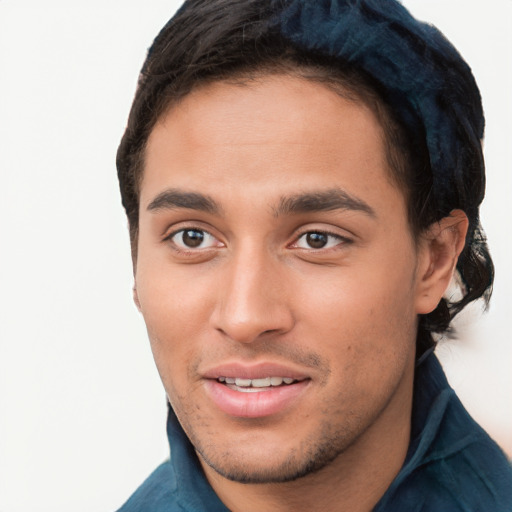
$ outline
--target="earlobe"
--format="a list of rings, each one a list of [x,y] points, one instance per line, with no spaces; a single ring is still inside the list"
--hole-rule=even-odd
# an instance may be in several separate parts
[[[453,210],[450,215],[432,224],[422,236],[421,247],[422,255],[418,269],[418,284],[416,304],[416,313],[421,314],[428,314],[436,308],[449,285],[455,270],[458,258],[464,247],[468,224],[467,215],[461,210]]]

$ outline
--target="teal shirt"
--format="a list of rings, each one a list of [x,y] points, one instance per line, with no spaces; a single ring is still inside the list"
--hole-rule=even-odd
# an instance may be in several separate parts
[[[512,512],[512,468],[500,448],[469,415],[449,385],[439,362],[433,353],[428,353],[421,358],[416,367],[412,422],[411,441],[405,462],[401,470],[375,508],[373,512]],[[171,409],[169,409],[167,430],[172,456],[155,470],[118,512],[229,512],[207,482],[194,450]]]

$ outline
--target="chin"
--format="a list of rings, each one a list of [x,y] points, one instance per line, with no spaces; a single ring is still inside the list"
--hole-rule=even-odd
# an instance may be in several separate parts
[[[203,449],[196,444],[196,450],[203,461],[221,476],[232,481],[247,484],[263,484],[291,482],[317,472],[329,465],[343,452],[350,443],[345,435],[339,432],[330,432],[324,431],[318,436],[311,436],[297,444],[294,438],[294,446],[286,449],[281,442],[277,448],[267,448],[273,443],[255,443],[253,450],[244,450],[239,448],[245,443],[238,441],[225,450],[214,449],[212,443],[208,446],[213,451]]]

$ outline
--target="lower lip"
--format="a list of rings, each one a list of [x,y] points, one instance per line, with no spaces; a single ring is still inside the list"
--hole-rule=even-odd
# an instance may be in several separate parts
[[[249,418],[255,418],[268,416],[279,413],[291,405],[303,392],[308,385],[309,380],[306,380],[287,385],[271,387],[263,391],[255,392],[242,392],[231,389],[224,384],[212,379],[207,379],[205,383],[207,393],[220,410],[231,416]]]

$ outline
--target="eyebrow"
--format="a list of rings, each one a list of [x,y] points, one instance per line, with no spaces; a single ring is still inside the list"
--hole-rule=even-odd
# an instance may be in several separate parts
[[[376,216],[375,211],[364,201],[340,189],[335,188],[326,190],[300,193],[280,198],[277,208],[273,208],[275,217],[286,215],[315,212],[341,210],[359,211],[372,217]],[[156,196],[147,207],[147,211],[156,211],[182,208],[207,212],[213,214],[219,214],[221,209],[217,202],[209,196],[195,192],[188,192],[177,189],[167,189]]]
[[[203,211],[209,213],[216,214],[220,212],[220,207],[211,197],[195,192],[187,192],[176,189],[167,189],[156,196],[147,207],[147,211],[155,211],[182,208]]]
[[[276,217],[280,215],[339,210],[345,210],[358,211],[364,213],[373,218],[377,217],[376,216],[374,209],[363,200],[352,195],[341,189],[336,188],[327,190],[301,193],[286,197],[282,197],[279,202],[278,207],[273,211]]]

